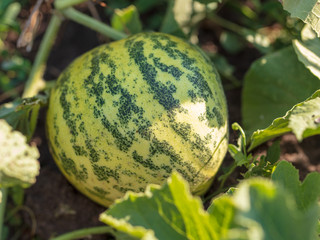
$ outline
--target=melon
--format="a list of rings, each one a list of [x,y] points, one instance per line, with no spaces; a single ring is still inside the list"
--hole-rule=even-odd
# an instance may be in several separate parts
[[[162,184],[176,170],[188,181],[193,194],[202,194],[207,190],[227,151],[228,139],[228,121],[226,101],[218,73],[213,65],[200,49],[184,40],[164,33],[139,33],[124,39],[100,46],[84,54],[73,61],[59,77],[50,95],[46,124],[50,150],[58,167],[72,185],[94,201],[104,206],[108,206],[128,191],[143,192],[148,184]]]

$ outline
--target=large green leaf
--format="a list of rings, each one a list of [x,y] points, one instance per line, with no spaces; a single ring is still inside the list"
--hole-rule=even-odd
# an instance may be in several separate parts
[[[150,185],[144,194],[128,193],[123,199],[118,201],[99,217],[103,222],[110,225],[118,230],[123,231],[133,236],[144,239],[196,239],[198,240],[217,239],[214,222],[212,222],[209,214],[205,212],[201,203],[200,199],[192,196],[185,181],[177,174],[173,174],[161,188],[154,185]]]
[[[261,178],[253,178],[243,181],[237,188],[231,197],[225,195],[214,200],[208,211],[213,218],[218,222],[220,227],[218,229],[221,234],[219,239],[235,239],[256,240],[271,239],[275,240],[292,239],[313,239],[316,229],[319,210],[317,204],[317,199],[312,197],[309,203],[302,211],[296,204],[295,197],[300,199],[302,195],[296,196],[291,195],[291,185],[282,184],[277,183],[286,180],[285,174],[288,173],[288,169],[281,164],[277,173],[279,176],[276,182]]]
[[[262,130],[258,130],[253,133],[251,137],[251,144],[249,148],[249,151],[261,144],[271,139],[292,131],[300,141],[304,138],[308,137],[313,135],[320,134],[320,90],[318,90],[309,98],[305,101],[297,104],[282,117],[275,119],[270,126]]]
[[[288,47],[264,57],[254,62],[245,77],[242,100],[242,112],[243,126],[248,135],[259,129],[263,129],[269,126],[275,118],[282,116],[296,104],[303,101],[320,88],[320,81],[298,60],[293,47]]]
[[[36,181],[36,177],[39,173],[39,164],[37,160],[39,157],[39,152],[35,146],[29,146],[26,142],[26,137],[17,131],[13,131],[10,125],[4,120],[0,119],[0,162],[0,187],[8,187],[16,185],[20,185],[26,187],[32,184]]]
[[[264,239],[281,240],[285,239],[296,240],[313,240],[316,230],[319,211],[318,205],[315,203],[306,210],[302,211],[298,209],[292,195],[284,188],[266,179],[253,178],[243,182],[239,185],[239,189],[235,193],[234,200],[239,211],[236,217],[236,222],[244,227],[247,227],[250,232],[249,239]],[[257,234],[257,237],[252,237],[252,234]],[[260,226],[260,230],[256,225]]]
[[[295,240],[313,240],[316,233],[319,213],[319,208],[317,203],[319,195],[319,186],[314,187],[316,194],[312,194],[312,182],[320,186],[318,177],[314,174],[309,174],[303,184],[301,185],[292,166],[282,163],[277,168],[273,176],[274,180],[259,178],[252,178],[242,181],[231,194],[225,194],[213,200],[206,213],[198,198],[192,197],[185,181],[175,172],[162,187],[149,185],[145,193],[128,193],[123,199],[119,200],[100,216],[101,220],[118,230],[140,239],[157,239],[161,240],[174,239],[191,239],[196,240],[200,239],[251,240],[263,240],[267,239],[280,240],[286,239]],[[300,193],[295,194],[296,190]]]
[[[315,172],[308,174],[302,184],[299,179],[299,174],[298,170],[293,167],[290,163],[285,161],[281,161],[275,170],[272,175],[272,179],[276,182],[280,183],[284,186],[286,190],[290,192],[294,195],[298,208],[304,211],[317,202],[320,196],[320,173]]]
[[[317,32],[318,36],[320,36],[320,1],[318,0],[282,0],[284,9],[289,12],[291,16],[300,18],[302,20],[306,23],[310,24],[315,31]]]

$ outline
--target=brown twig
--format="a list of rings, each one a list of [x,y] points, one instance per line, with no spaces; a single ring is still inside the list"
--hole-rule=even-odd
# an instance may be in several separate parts
[[[26,47],[27,51],[31,51],[32,46],[35,35],[38,27],[41,20],[41,12],[39,11],[40,7],[43,2],[43,0],[37,0],[36,4],[35,4],[27,21],[19,37],[17,42],[17,46],[18,48],[22,47]]]
[[[96,19],[100,21],[101,21],[101,19],[97,10],[94,4],[92,3],[94,2],[88,1],[87,4],[89,10],[92,16]]]

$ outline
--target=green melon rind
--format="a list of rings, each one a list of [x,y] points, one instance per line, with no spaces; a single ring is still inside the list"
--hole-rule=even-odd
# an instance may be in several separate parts
[[[76,59],[60,76],[51,94],[47,116],[47,131],[50,147],[53,157],[61,171],[74,186],[93,200],[108,207],[114,200],[123,196],[127,191],[142,192],[148,183],[161,184],[176,169],[190,184],[193,192],[200,194],[207,190],[209,184],[221,163],[227,150],[228,138],[228,126],[226,101],[218,74],[208,59],[192,45],[178,38],[162,33],[141,33],[119,41],[97,47]]]

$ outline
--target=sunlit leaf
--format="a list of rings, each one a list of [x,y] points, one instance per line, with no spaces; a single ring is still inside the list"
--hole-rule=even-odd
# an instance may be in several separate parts
[[[302,31],[302,38],[304,38],[304,41],[296,40],[293,41],[293,45],[298,58],[314,75],[320,79],[320,39],[315,37],[313,39],[306,35],[307,30]]]
[[[293,48],[289,47],[278,51],[262,58],[253,63],[245,77],[243,90],[242,103],[242,112],[243,126],[248,135],[251,135],[254,131],[268,127],[273,121],[273,120],[282,116],[296,104],[303,101],[312,95],[316,90],[320,89],[320,80],[312,74],[298,59]],[[276,134],[282,134],[282,130]],[[287,128],[285,132],[290,131]]]
[[[217,239],[214,222],[210,218],[209,214],[205,212],[199,198],[192,196],[185,181],[179,174],[173,174],[162,187],[151,185],[147,188],[146,192],[142,194],[128,193],[123,199],[118,201],[99,217],[103,222],[119,230],[130,234],[133,236],[145,239],[173,239],[177,240],[182,239]]]
[[[316,174],[309,174],[301,186],[293,168],[283,163],[278,165],[279,169],[275,171],[273,177],[275,181],[263,178],[254,178],[243,180],[237,187],[232,189],[232,193],[225,194],[214,199],[206,212],[203,209],[199,199],[192,197],[188,189],[187,183],[175,172],[162,187],[153,185],[149,185],[145,193],[129,193],[123,198],[118,201],[99,217],[102,221],[118,230],[140,239],[192,239],[261,240],[270,239],[279,240],[286,239],[299,240],[303,239],[310,240],[314,239],[317,229],[319,210],[317,199],[318,195],[311,193],[312,181],[320,186],[314,176]],[[301,194],[294,194],[293,186],[300,186]],[[301,201],[305,204],[302,209],[298,201],[306,197],[311,201]],[[316,187],[316,193],[320,187]]]
[[[318,90],[309,98],[305,101],[295,105],[292,109],[287,112],[283,117],[277,118],[273,121],[271,125],[264,129],[255,131],[251,137],[251,144],[249,148],[249,151],[261,144],[271,139],[282,135],[288,132],[292,131],[300,141],[304,138],[308,137],[313,135],[320,134],[320,90]]]

